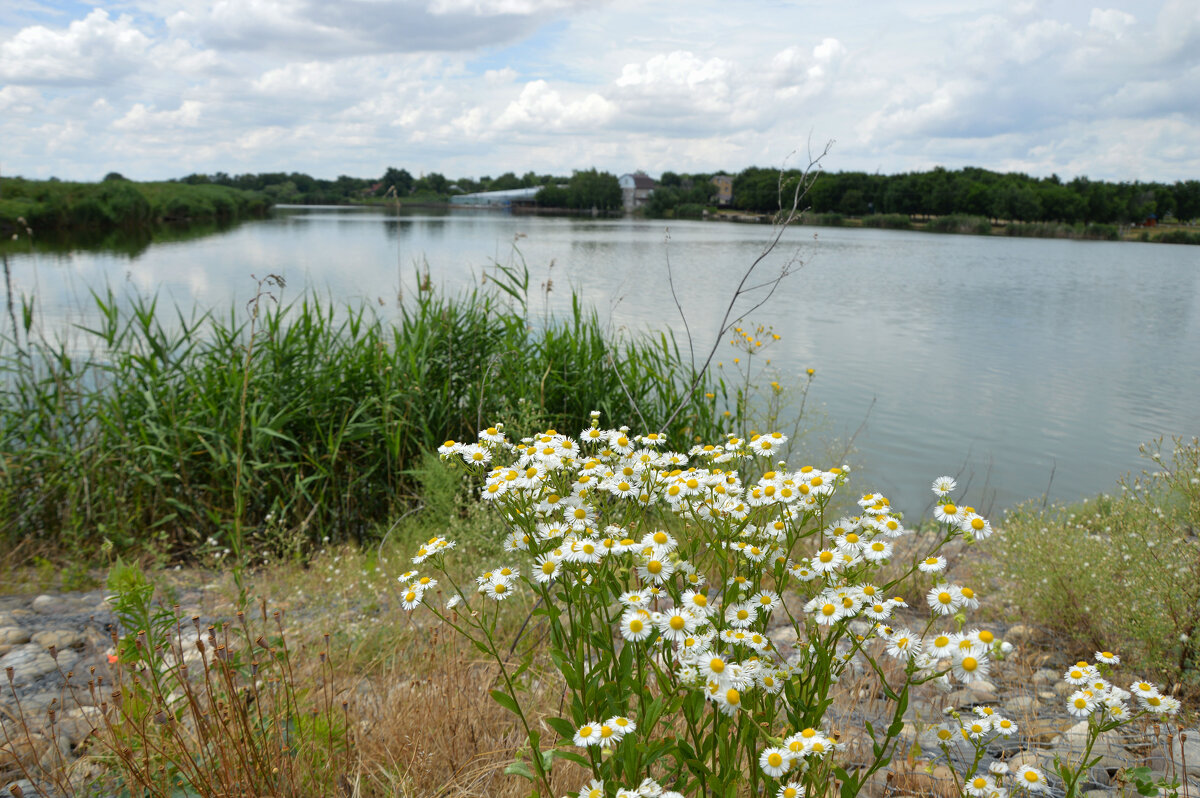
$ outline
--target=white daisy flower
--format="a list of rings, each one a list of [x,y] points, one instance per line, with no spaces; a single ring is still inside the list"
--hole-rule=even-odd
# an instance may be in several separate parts
[[[783,749],[772,747],[763,750],[759,758],[760,768],[770,777],[778,779],[790,768],[791,760]]]
[[[933,481],[932,488],[933,492],[938,496],[943,498],[956,489],[957,485],[956,480],[949,476],[942,476]]]

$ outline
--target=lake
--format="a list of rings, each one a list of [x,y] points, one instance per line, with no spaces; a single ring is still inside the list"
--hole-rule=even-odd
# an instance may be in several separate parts
[[[765,348],[781,386],[795,386],[812,367],[813,452],[833,451],[854,435],[855,488],[882,490],[913,518],[929,508],[929,482],[941,474],[957,475],[975,506],[994,511],[1033,497],[1072,500],[1114,488],[1119,475],[1149,465],[1138,457],[1138,444],[1159,436],[1200,435],[1200,248],[1153,244],[956,236],[851,228],[793,227],[750,282],[767,280],[793,258],[797,268],[744,326],[770,325],[781,339]],[[9,256],[15,293],[37,294],[43,331],[55,335],[89,320],[86,300],[90,287],[154,294],[183,307],[239,308],[255,293],[252,275],[281,274],[288,281],[284,301],[309,290],[341,302],[368,302],[385,312],[416,290],[419,273],[446,292],[477,284],[493,262],[527,264],[530,273],[531,317],[567,312],[573,287],[615,331],[633,334],[670,327],[682,338],[685,329],[671,292],[667,263],[697,348],[707,352],[739,278],[770,241],[772,227],[726,223],[516,216],[487,211],[393,213],[383,208],[278,208],[274,217],[203,238],[152,245],[135,256],[84,251]],[[731,375],[736,354],[725,339],[716,355]]]

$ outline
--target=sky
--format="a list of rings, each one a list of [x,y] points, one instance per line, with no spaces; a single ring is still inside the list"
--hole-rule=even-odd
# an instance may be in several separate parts
[[[1072,178],[1169,181],[1200,178],[1200,1],[1090,3],[1046,0],[914,0],[910,2],[691,0],[292,0],[6,0],[0,6],[0,174],[96,181],[112,170],[136,180],[164,179],[193,173],[299,171],[323,178],[380,176],[388,166],[474,179],[510,171],[562,174],[593,167],[612,172],[736,172],[748,166],[801,166],[832,142],[822,168],[885,173],[969,166]]]

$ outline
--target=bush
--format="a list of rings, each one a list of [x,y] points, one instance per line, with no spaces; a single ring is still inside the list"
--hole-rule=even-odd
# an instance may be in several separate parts
[[[1161,441],[1141,448],[1152,465],[1138,477],[1122,479],[1117,495],[1104,495],[1073,505],[1042,508],[1036,504],[1026,504],[1007,515],[997,550],[1002,566],[999,579],[1014,586],[1010,592],[1020,610],[1076,647],[1119,646],[1133,665],[1160,678],[1183,683],[1192,691],[1200,690],[1200,666],[1196,638],[1200,628],[1200,441],[1176,439],[1168,461],[1163,457]]]
[[[1200,245],[1200,232],[1191,232],[1183,230],[1172,230],[1161,233],[1152,240],[1161,243]]]
[[[925,230],[931,232],[966,234],[987,235],[991,234],[991,223],[987,218],[962,214],[952,214],[934,218],[926,225]]]
[[[906,230],[912,228],[910,217],[905,214],[875,214],[862,217],[862,225],[866,227],[888,229],[902,229]]]

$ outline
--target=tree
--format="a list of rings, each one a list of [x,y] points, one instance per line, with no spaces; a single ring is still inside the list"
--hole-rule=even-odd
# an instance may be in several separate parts
[[[503,174],[493,180],[488,186],[488,190],[492,191],[509,190],[522,188],[522,181],[511,171]]]
[[[600,172],[593,168],[588,170],[574,172],[567,186],[568,207],[583,210],[594,208],[601,210],[610,210],[622,207],[622,193],[617,177],[607,172]]]
[[[381,195],[387,192],[390,188],[394,187],[396,194],[403,196],[408,195],[412,190],[414,182],[413,176],[405,169],[397,169],[389,166],[380,180],[382,185],[379,191]]]

